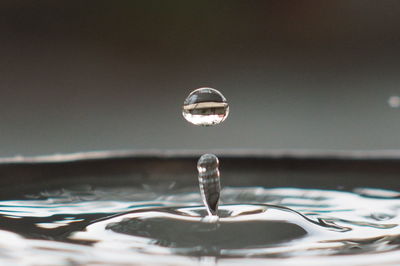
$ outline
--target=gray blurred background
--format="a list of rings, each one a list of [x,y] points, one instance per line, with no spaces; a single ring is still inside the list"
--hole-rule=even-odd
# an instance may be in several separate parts
[[[29,155],[116,149],[222,149],[238,148],[261,149],[314,149],[353,150],[400,149],[400,109],[389,107],[388,98],[400,94],[400,1],[249,1],[151,1],[30,1],[2,0],[0,6],[0,156]],[[203,86],[211,86],[221,91],[229,101],[231,110],[229,118],[221,125],[211,128],[203,128],[190,125],[181,116],[181,104],[191,90]],[[396,98],[392,98],[392,105],[396,107]]]

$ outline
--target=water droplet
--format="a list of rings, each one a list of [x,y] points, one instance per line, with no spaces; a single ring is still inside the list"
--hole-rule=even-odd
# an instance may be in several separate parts
[[[207,209],[209,215],[217,215],[218,211],[218,203],[220,196],[220,175],[218,167],[219,165],[219,160],[215,155],[211,154],[203,154],[199,159],[197,164],[199,185],[202,199]]]
[[[226,99],[219,91],[212,88],[204,87],[195,90],[189,94],[189,96],[185,99],[184,104],[182,109],[182,113],[185,119],[189,122],[195,125],[210,126],[218,124],[224,121],[227,117],[229,113],[229,106]]]
[[[388,101],[387,101],[390,107],[393,108],[399,108],[400,106],[400,97],[398,96],[393,96],[389,97]]]

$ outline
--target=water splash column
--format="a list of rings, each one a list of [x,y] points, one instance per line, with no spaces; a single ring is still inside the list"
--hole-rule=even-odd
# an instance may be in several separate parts
[[[229,106],[225,97],[217,90],[208,87],[204,87],[195,90],[190,93],[185,100],[182,109],[182,116],[189,122],[198,126],[211,126],[218,125],[226,119],[229,113]],[[218,216],[218,204],[220,196],[220,185],[219,160],[214,154],[204,154],[199,159],[197,164],[199,185],[201,195],[209,216],[213,217]]]
[[[203,154],[199,159],[197,164],[199,185],[202,199],[207,209],[208,215],[213,216],[218,215],[218,204],[220,196],[220,173],[218,168],[219,164],[219,160],[215,155],[211,154]]]

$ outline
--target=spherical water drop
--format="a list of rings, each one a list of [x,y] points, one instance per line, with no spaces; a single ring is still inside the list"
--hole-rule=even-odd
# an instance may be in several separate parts
[[[212,88],[204,87],[195,90],[189,94],[189,96],[185,99],[184,104],[182,109],[182,113],[185,119],[189,122],[195,125],[210,126],[218,124],[224,121],[227,117],[229,113],[229,106],[226,99],[219,91]]]
[[[392,96],[388,99],[388,103],[391,108],[399,108],[400,106],[400,97],[398,96]]]

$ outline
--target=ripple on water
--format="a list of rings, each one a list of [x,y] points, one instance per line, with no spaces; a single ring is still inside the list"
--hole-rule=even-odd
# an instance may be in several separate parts
[[[29,196],[25,199],[0,202],[0,229],[0,264],[21,263],[29,264],[33,254],[37,257],[36,262],[45,261],[75,262],[83,264],[102,263],[159,263],[186,264],[190,261],[213,257],[220,263],[249,260],[253,263],[280,262],[277,258],[285,258],[285,263],[299,263],[312,264],[324,259],[331,263],[392,263],[399,262],[399,219],[400,200],[397,192],[377,189],[363,188],[350,192],[327,190],[284,188],[265,189],[260,187],[244,188],[226,188],[222,190],[218,222],[204,221],[205,209],[201,207],[201,198],[197,191],[187,190],[176,190],[167,192],[122,188],[95,189],[88,187],[84,189],[51,191]]]

